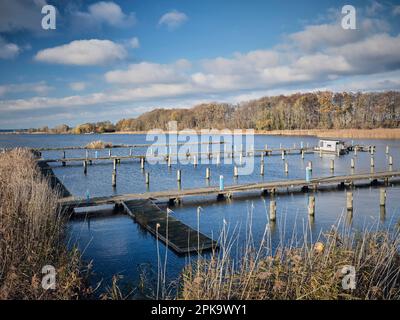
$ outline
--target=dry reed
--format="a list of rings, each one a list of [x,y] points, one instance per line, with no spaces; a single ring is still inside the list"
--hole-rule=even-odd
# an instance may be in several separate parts
[[[37,167],[31,152],[23,149],[15,149],[4,153],[0,154],[0,299],[74,299],[86,296],[91,292],[86,286],[79,252],[75,248],[70,251],[65,247],[65,221],[60,213],[57,205],[58,195],[50,186],[48,180],[42,176]],[[46,265],[53,265],[56,270],[56,288],[47,290],[42,289],[42,268]]]
[[[89,143],[84,147],[87,149],[101,149],[110,148],[112,147],[112,143],[104,142],[100,140],[96,140],[98,141],[93,141]]]

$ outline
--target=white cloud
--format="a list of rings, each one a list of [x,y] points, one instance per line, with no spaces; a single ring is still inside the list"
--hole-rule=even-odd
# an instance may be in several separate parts
[[[73,82],[69,84],[70,88],[75,91],[82,91],[86,89],[86,83],[84,82]]]
[[[138,48],[140,47],[140,43],[138,38],[136,37],[131,38],[128,42],[129,46],[134,49]]]
[[[174,83],[182,81],[184,78],[184,72],[188,66],[188,62],[184,60],[180,60],[173,64],[160,64],[145,62],[130,65],[127,70],[117,70],[106,72],[105,77],[106,81],[110,83],[128,84],[169,83]]]
[[[0,96],[3,96],[7,94],[23,93],[30,92],[40,95],[45,95],[49,93],[53,88],[52,87],[47,85],[46,82],[42,81],[41,82],[31,83],[12,84],[0,85]]]
[[[76,40],[64,45],[39,51],[34,58],[37,61],[50,63],[85,66],[86,65],[102,65],[126,58],[127,53],[123,46],[115,43],[109,40],[104,40],[93,39],[89,40]]]
[[[19,54],[21,49],[20,50],[19,46],[13,43],[7,43],[0,35],[0,59],[10,59],[15,57]]]
[[[185,13],[177,11],[178,10],[174,10],[164,14],[160,19],[159,21],[159,25],[165,25],[171,30],[176,28],[180,26],[188,20],[188,16]]]
[[[99,25],[106,24],[115,27],[127,27],[131,26],[136,23],[136,18],[135,13],[132,12],[128,14],[124,13],[119,5],[113,2],[108,2],[102,1],[90,5],[87,12],[81,12],[79,11],[75,13],[76,17],[81,20],[83,24],[95,25]]]

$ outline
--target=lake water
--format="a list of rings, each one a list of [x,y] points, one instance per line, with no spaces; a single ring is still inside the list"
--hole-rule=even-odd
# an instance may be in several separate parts
[[[303,161],[299,154],[286,156],[289,166],[289,175],[284,174],[284,164],[280,156],[265,157],[265,176],[259,176],[260,158],[255,158],[255,168],[253,174],[233,179],[233,165],[199,164],[195,169],[193,165],[183,165],[175,164],[169,169],[166,164],[146,165],[146,171],[150,172],[150,186],[146,187],[144,175],[137,160],[123,160],[118,167],[117,188],[111,188],[112,165],[110,161],[88,167],[88,173],[84,176],[82,163],[68,164],[65,168],[58,164],[52,164],[55,173],[74,196],[82,197],[144,192],[162,190],[177,189],[176,169],[182,169],[182,178],[181,189],[219,185],[219,175],[224,175],[226,185],[263,181],[304,178],[308,161],[313,161],[313,177],[330,176],[330,160],[335,159],[335,175],[350,174],[350,160],[353,154],[340,156],[312,154],[306,154]],[[75,244],[82,250],[84,259],[93,261],[94,271],[93,283],[103,280],[102,286],[109,284],[113,274],[124,275],[123,282],[134,285],[138,283],[140,274],[147,273],[150,280],[157,269],[157,243],[154,237],[144,230],[129,217],[121,214],[112,216],[93,218],[86,220],[72,220],[69,225],[69,245]],[[260,241],[268,220],[267,215],[268,197],[253,196],[237,198],[227,201],[217,202],[212,198],[184,199],[183,205],[172,208],[174,217],[197,229],[197,207],[201,205],[200,226],[201,232],[214,238],[218,237],[225,221],[238,237],[238,243],[243,243],[248,230],[247,225],[251,217],[254,242]],[[379,187],[360,188],[354,189],[354,211],[351,229],[359,230],[372,225],[382,228],[392,228],[400,220],[400,185],[387,186],[387,202],[385,219],[381,219],[379,204]],[[144,135],[24,135],[0,135],[0,147],[14,147],[18,146],[39,147],[82,146],[94,140],[101,140],[115,144],[136,144],[147,143]],[[277,195],[277,222],[272,237],[272,243],[277,244],[281,238],[290,239],[293,229],[302,234],[308,220],[308,195],[304,193],[289,193]],[[315,238],[322,232],[328,229],[343,217],[346,199],[345,190],[326,190],[316,192],[316,208],[315,219],[309,229],[311,236]],[[354,140],[355,144],[376,145],[375,171],[388,171],[388,156],[384,152],[387,144],[394,159],[393,170],[399,170],[400,156],[400,140]],[[267,144],[272,148],[284,147],[299,146],[301,141],[312,146],[318,144],[318,138],[308,137],[291,137],[256,135],[254,141],[255,149],[261,149]],[[185,264],[189,262],[189,257],[180,257],[160,243],[159,248],[162,259],[167,255],[167,274],[170,279],[176,279]],[[355,173],[370,172],[370,154],[366,152],[357,152]],[[67,157],[85,156],[85,150],[72,150],[67,152]],[[61,158],[61,152],[48,151],[43,153],[44,158]],[[129,149],[112,149],[113,154],[128,155]],[[211,181],[205,180],[205,169],[208,165],[211,169]],[[145,154],[145,148],[136,148],[134,154]],[[99,156],[108,154],[108,150],[101,150]]]

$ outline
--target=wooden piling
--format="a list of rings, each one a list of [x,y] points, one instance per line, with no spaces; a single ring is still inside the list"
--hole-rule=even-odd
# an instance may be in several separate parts
[[[238,176],[238,167],[236,166],[234,166],[234,177],[237,178]]]
[[[374,162],[374,158],[375,157],[371,156],[370,161],[370,166],[372,169],[375,165]]]
[[[146,171],[145,180],[146,185],[149,185],[150,183],[150,174],[151,173],[147,172]]]
[[[381,188],[380,191],[380,205],[381,207],[385,207],[386,203],[386,190],[385,188]]]
[[[334,161],[335,160],[331,159],[330,164],[330,171],[333,172],[334,170]]]
[[[288,162],[286,161],[284,165],[284,168],[285,174],[288,174],[289,170]]]
[[[145,162],[143,157],[141,158],[140,159],[140,167],[143,171],[144,167],[144,164]]]
[[[113,162],[113,170],[116,171],[117,163],[117,159],[114,159]]]
[[[315,214],[315,196],[311,195],[309,197],[308,209],[308,213],[310,216],[314,216]]]
[[[347,211],[348,213],[352,213],[353,211],[353,193],[351,192],[347,192],[346,195],[346,205]]]
[[[386,152],[384,153],[389,154],[389,146],[387,144],[386,148]]]
[[[312,161],[309,161],[308,164],[308,166],[312,172]]]
[[[260,175],[262,175],[263,177],[264,173],[264,163],[261,163],[260,168]]]
[[[170,155],[166,156],[169,157],[167,159],[167,163],[168,167],[171,167],[171,156]]]
[[[354,169],[355,167],[355,159],[353,158],[351,158],[351,169]]]
[[[285,152],[283,149],[281,152],[281,156],[282,160],[285,160]]]
[[[181,171],[179,168],[177,171],[177,181],[180,182],[181,182]]]
[[[117,176],[116,170],[113,170],[112,175],[112,187],[116,187],[117,181],[116,182]]]
[[[274,200],[270,200],[270,205],[269,220],[272,221],[276,221],[276,201]]]
[[[206,169],[206,179],[209,180],[210,179],[211,171],[210,173],[210,169],[208,166]]]
[[[87,161],[83,161],[84,174],[86,175],[87,173]]]
[[[110,148],[109,151],[109,157],[111,157],[112,153]]]
[[[391,156],[389,156],[389,166],[392,166],[393,164],[393,157]]]
[[[304,150],[301,150],[301,158],[304,159]]]
[[[197,157],[195,154],[193,157],[193,164],[195,168],[197,165]]]

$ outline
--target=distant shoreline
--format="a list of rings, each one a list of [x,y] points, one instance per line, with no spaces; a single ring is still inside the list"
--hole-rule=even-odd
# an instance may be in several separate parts
[[[306,129],[284,130],[279,130],[265,131],[255,130],[255,134],[260,135],[287,136],[313,136],[323,138],[342,138],[365,139],[400,139],[400,128],[378,128],[376,129]],[[115,131],[117,132],[88,134],[79,134],[82,135],[95,135],[99,134],[104,135],[120,135],[124,134],[139,135],[146,134],[146,131]],[[56,133],[36,132],[32,133],[26,132],[0,132],[1,135],[17,135],[21,134],[36,135],[41,135],[45,134],[54,135],[68,135],[73,133],[66,133],[60,134]],[[168,133],[167,131],[163,131],[164,133]],[[184,133],[186,131],[179,131]]]

